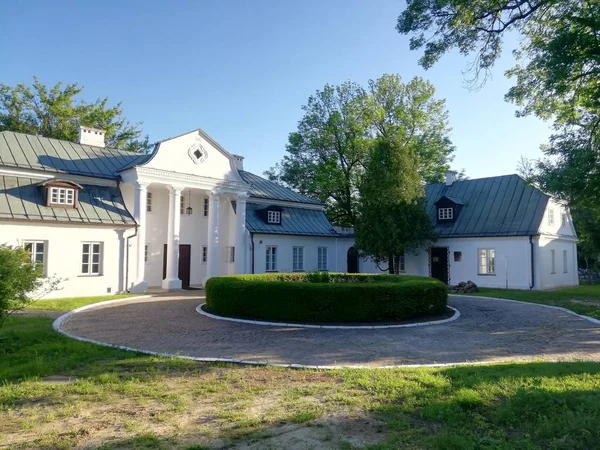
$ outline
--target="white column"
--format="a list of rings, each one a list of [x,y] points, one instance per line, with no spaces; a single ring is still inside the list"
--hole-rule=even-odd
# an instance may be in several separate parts
[[[181,281],[178,276],[179,249],[180,235],[180,210],[179,212],[181,194],[183,187],[167,186],[169,193],[169,208],[168,225],[167,248],[167,255],[166,278],[162,283],[162,287],[169,290],[176,289],[181,289]]]
[[[145,231],[146,227],[147,195],[147,184],[138,182],[134,185],[134,219],[138,225],[136,242],[137,250],[134,254],[136,258],[136,277],[130,288],[128,287],[132,293],[142,293],[147,290],[148,284],[145,280],[145,248],[146,242]]]
[[[210,197],[208,220],[208,238],[207,267],[207,279],[219,275],[219,218],[220,214],[219,210],[220,196],[220,192],[216,190],[211,192]]]
[[[246,273],[246,201],[249,195],[245,194],[240,194],[236,200],[236,230],[235,253],[235,274],[242,274]]]

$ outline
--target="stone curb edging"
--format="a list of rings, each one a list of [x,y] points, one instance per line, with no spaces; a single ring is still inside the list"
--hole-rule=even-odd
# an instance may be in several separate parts
[[[215,362],[259,366],[267,366],[296,369],[330,370],[349,369],[367,369],[430,368],[465,366],[480,366],[499,364],[510,364],[531,362],[536,360],[510,361],[470,361],[447,363],[413,364],[403,364],[383,366],[348,365],[313,365],[272,363],[268,361],[258,361],[227,358],[197,357],[163,352],[158,352],[103,342],[74,335],[62,329],[62,325],[78,312],[100,306],[135,299],[150,298],[151,294],[127,299],[112,300],[91,304],[71,311],[62,315],[53,322],[53,328],[59,333],[70,338],[80,341],[117,349],[168,358],[177,358],[201,362]],[[479,297],[519,303],[528,303],[513,300],[484,297]],[[549,363],[566,362],[559,359],[544,360]],[[555,309],[563,310],[564,308],[542,305],[533,303],[536,305],[549,307]],[[580,317],[590,319],[595,322],[597,320],[586,316]],[[580,316],[569,310],[564,311]]]
[[[329,325],[301,324],[263,321],[244,319],[240,319],[216,315],[203,310],[202,307],[207,303],[202,303],[195,308],[198,313],[211,319],[263,326],[274,326],[300,328],[323,329],[332,329],[341,330],[345,329],[354,330],[369,330],[416,327],[448,323],[457,320],[461,315],[459,310],[450,306],[446,306],[453,310],[454,314],[450,317],[446,319],[441,319],[436,321],[418,322],[405,324],[389,325],[375,325],[371,326],[367,325]]]
[[[479,298],[489,300],[493,300],[509,302],[513,303],[533,305],[560,311],[567,313],[586,320],[598,325],[600,325],[600,320],[586,315],[579,314],[573,311],[563,307],[556,306],[537,303],[531,302],[508,299],[492,297],[472,295],[448,294],[450,297]]]

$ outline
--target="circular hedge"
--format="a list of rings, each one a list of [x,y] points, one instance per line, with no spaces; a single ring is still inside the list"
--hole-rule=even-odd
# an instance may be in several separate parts
[[[219,315],[260,320],[317,323],[349,323],[391,321],[400,321],[413,318],[447,313],[447,287],[436,279],[414,276],[329,273],[303,273],[283,274],[267,274],[223,276],[209,279],[206,284],[206,311]]]

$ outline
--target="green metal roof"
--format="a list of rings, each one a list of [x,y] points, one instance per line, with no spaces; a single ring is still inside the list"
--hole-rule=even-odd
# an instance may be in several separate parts
[[[62,173],[112,179],[119,179],[119,171],[124,168],[143,163],[148,159],[149,155],[79,144],[66,141],[7,131],[2,131],[0,135],[0,166],[4,166],[25,169],[41,170],[47,172]]]
[[[249,194],[252,197],[273,200],[280,200],[300,203],[321,204],[319,201],[291,190],[278,184],[265,179],[259,176],[246,171],[239,171],[241,178],[251,186]]]
[[[427,210],[436,224],[435,228],[441,237],[473,237],[496,236],[524,236],[537,234],[547,204],[550,197],[528,183],[517,175],[502,176],[460,181],[455,181],[450,187],[442,183],[426,185]],[[436,207],[435,203],[444,196],[462,205],[453,222],[447,223],[437,223]]]
[[[247,203],[246,224],[248,230],[252,233],[257,233],[287,235],[326,236],[338,236],[323,210],[292,207],[285,207],[281,209],[281,224],[268,224],[261,218],[257,211],[266,209],[269,205],[251,203]]]
[[[36,179],[7,176],[0,176],[0,219],[35,220],[47,222],[62,222],[92,224],[135,225],[135,221],[125,206],[119,190],[115,187],[82,184],[78,194],[78,208],[54,208],[46,206],[46,202],[42,185],[44,181]]]

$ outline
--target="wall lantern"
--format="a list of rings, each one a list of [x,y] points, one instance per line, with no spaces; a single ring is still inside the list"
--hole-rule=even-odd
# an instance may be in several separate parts
[[[186,213],[188,216],[192,215],[193,211],[192,207],[191,206],[191,202],[190,198],[191,192],[192,191],[188,190],[188,206],[186,209]]]

